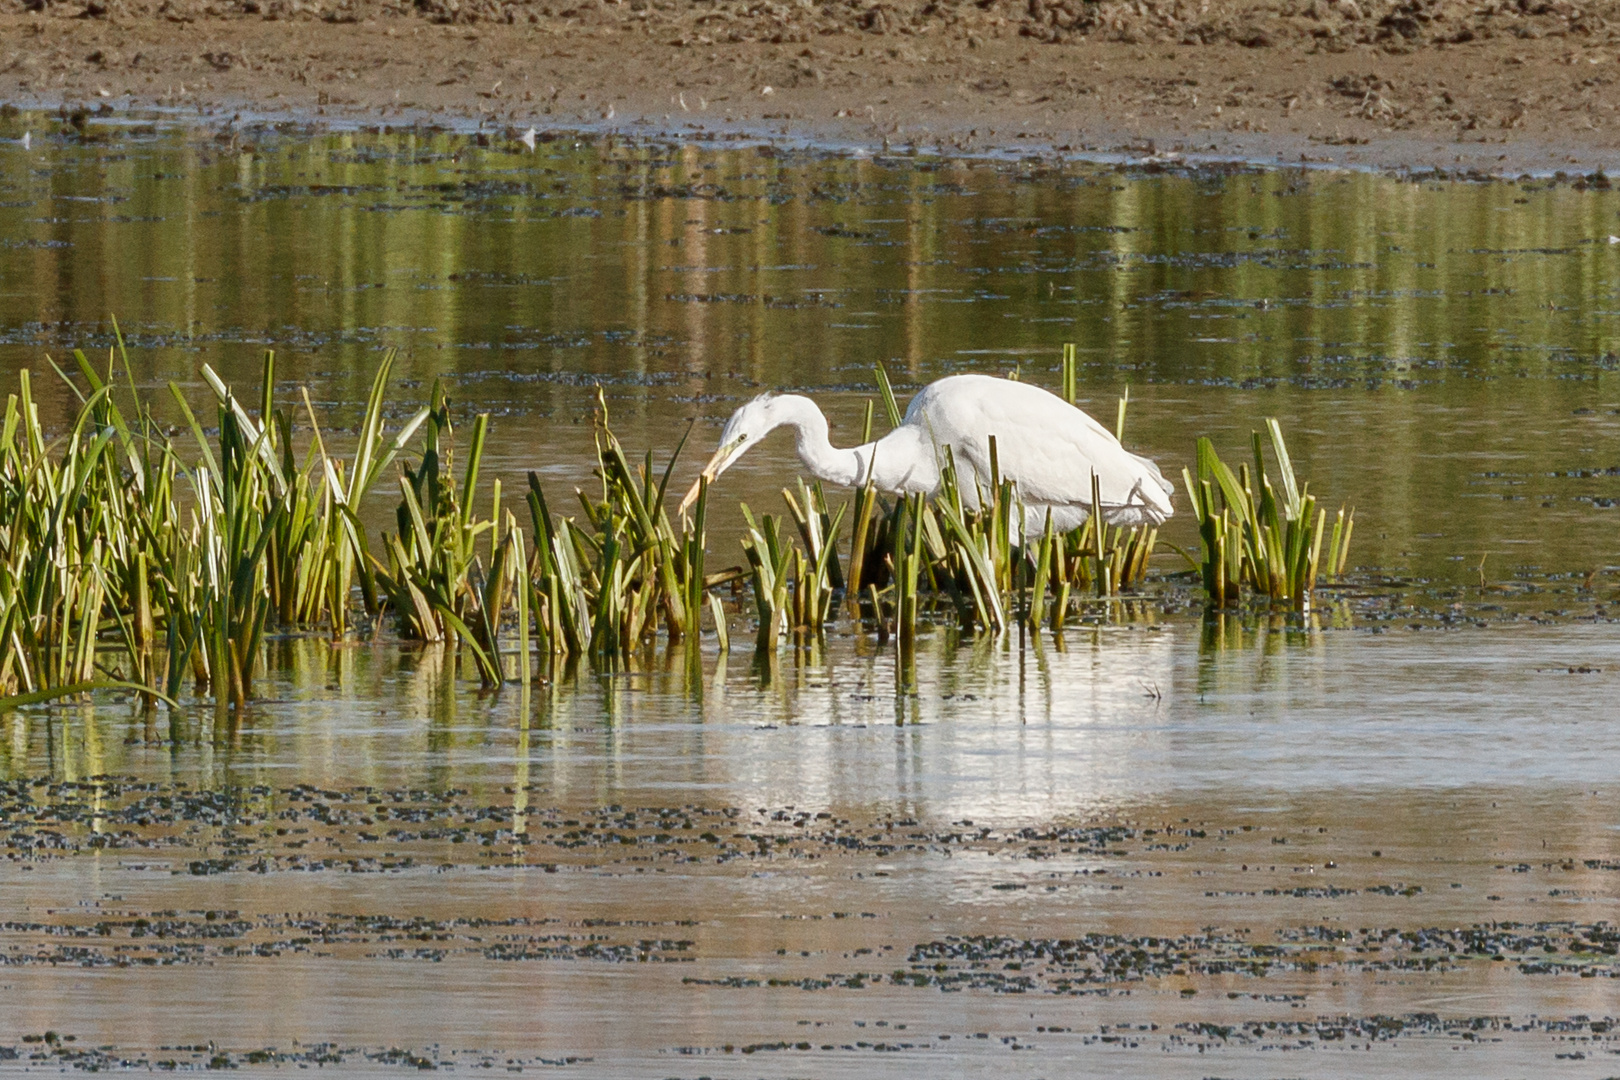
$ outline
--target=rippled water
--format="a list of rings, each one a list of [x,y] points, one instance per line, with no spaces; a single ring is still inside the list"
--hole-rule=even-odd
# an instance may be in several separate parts
[[[1078,163],[855,159],[756,148],[555,140],[536,149],[445,133],[102,128],[104,141],[38,136],[31,150],[0,142],[0,376],[109,339],[117,315],[144,386],[197,385],[202,361],[250,382],[264,347],[277,348],[287,393],[307,382],[328,425],[351,423],[381,349],[400,349],[401,409],[443,376],[464,413],[492,411],[493,463],[512,489],[534,467],[559,491],[590,476],[589,417],[599,383],[628,446],[669,451],[692,416],[705,449],[733,404],[765,387],[807,388],[851,441],[879,359],[908,387],[959,370],[1012,371],[1051,384],[1061,343],[1079,345],[1084,393],[1105,417],[1130,385],[1129,443],[1175,470],[1201,433],[1237,454],[1261,417],[1278,416],[1315,490],[1357,506],[1356,583],[1305,626],[1277,617],[1204,619],[1181,587],[1093,608],[1061,639],[970,641],[930,628],[920,641],[916,696],[896,696],[893,650],[843,630],[763,664],[706,650],[701,671],[656,654],[613,676],[566,669],[530,692],[480,696],[440,649],[292,636],[270,642],[263,701],[229,722],[205,706],[148,714],[115,700],[0,716],[0,1067],[505,1068],[606,1076],[1464,1076],[1616,1073],[1620,743],[1611,716],[1620,665],[1610,611],[1620,473],[1613,344],[1620,194],[1549,181],[1472,183],[1328,172],[1166,172]],[[796,467],[784,439],[729,472],[720,494],[768,507]],[[1176,544],[1197,542],[1183,514],[1165,533]]]
[[[1282,418],[1296,459],[1322,492],[1362,508],[1361,561],[1436,576],[1464,576],[1487,552],[1504,571],[1523,564],[1584,572],[1615,561],[1620,395],[1614,388],[1620,193],[1549,181],[1462,183],[1322,171],[1169,173],[1074,164],[852,159],[759,149],[553,141],[528,154],[520,144],[433,133],[310,135],[251,130],[225,136],[133,129],[99,143],[47,138],[0,152],[0,374],[42,365],[42,352],[107,343],[110,315],[128,330],[148,386],[193,382],[200,361],[252,382],[262,347],[278,348],[287,385],[308,381],[336,424],[357,408],[380,349],[400,348],[405,380],[451,379],[465,411],[493,411],[498,467],[583,479],[594,385],[602,383],[630,441],[668,450],[687,417],[702,417],[705,444],[733,405],[763,388],[805,388],[826,405],[842,438],[855,439],[875,360],[886,362],[903,390],[956,370],[1013,371],[1053,384],[1062,343],[1079,345],[1084,394],[1105,417],[1130,385],[1129,442],[1177,471],[1202,433],[1237,455],[1265,415]],[[782,441],[740,464],[723,491],[762,502],[791,475],[791,449]],[[1189,546],[1194,534],[1182,520],[1170,538]]]

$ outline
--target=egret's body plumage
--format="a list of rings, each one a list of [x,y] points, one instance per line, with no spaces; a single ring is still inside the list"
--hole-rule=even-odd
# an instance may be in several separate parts
[[[797,395],[763,395],[735,411],[722,433],[721,447],[704,471],[709,480],[718,476],[747,449],[777,427],[793,428],[801,461],[818,478],[850,487],[870,482],[884,492],[937,494],[946,446],[955,465],[964,502],[977,509],[980,488],[988,490],[991,478],[990,438],[994,435],[1000,476],[1013,482],[1026,509],[1025,533],[1040,534],[1050,514],[1052,527],[1062,532],[1079,526],[1092,514],[1092,476],[1097,476],[1103,518],[1111,524],[1159,524],[1172,515],[1172,487],[1152,460],[1128,453],[1112,433],[1078,408],[1038,386],[982,375],[955,375],[930,383],[912,399],[900,426],[879,440],[843,450],[830,445],[826,418],[811,399]]]

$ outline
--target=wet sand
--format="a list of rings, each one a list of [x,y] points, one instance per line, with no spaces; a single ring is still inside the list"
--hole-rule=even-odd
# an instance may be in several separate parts
[[[1616,88],[1620,49],[1599,5],[1324,2],[1271,8],[1247,3],[1089,5],[1010,2],[801,6],[646,3],[547,5],[479,0],[430,0],[408,11],[363,0],[128,3],[123,0],[72,1],[29,12],[14,2],[0,12],[0,99],[22,106],[177,110],[219,125],[235,113],[362,124],[431,122],[554,130],[607,130],[700,139],[742,135],[835,146],[1020,154],[1070,152],[1521,173],[1620,168]]]

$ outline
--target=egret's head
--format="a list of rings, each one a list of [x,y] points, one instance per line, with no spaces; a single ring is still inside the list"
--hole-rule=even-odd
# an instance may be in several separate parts
[[[725,471],[748,449],[760,441],[779,424],[774,408],[775,396],[764,394],[750,401],[735,411],[726,424],[721,435],[719,448],[704,467],[699,481],[694,483],[680,505],[680,511],[683,515],[698,497],[704,479],[711,483]]]

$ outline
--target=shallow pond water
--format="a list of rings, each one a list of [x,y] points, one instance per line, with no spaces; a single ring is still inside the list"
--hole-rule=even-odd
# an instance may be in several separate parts
[[[1217,649],[1187,619],[1076,632],[1025,657],[925,639],[919,692],[897,725],[890,654],[844,638],[765,677],[745,664],[565,678],[531,693],[482,698],[447,681],[439,652],[289,642],[267,699],[233,726],[101,705],[10,717],[0,751],[7,853],[0,975],[13,1049],[64,1064],[368,1064],[397,1051],[438,1066],[494,1063],[629,1076],[1019,1074],[1260,1075],[1283,1052],[1294,1075],[1462,1075],[1485,1066],[1600,1077],[1613,1071],[1619,745],[1610,720],[1612,629],[1573,625],[1435,634],[1296,633]],[[76,1044],[21,1043],[47,1030],[75,1035]]]
[[[1620,391],[1614,388],[1620,288],[1620,193],[1547,180],[1473,183],[1324,171],[1154,171],[1157,167],[830,157],[769,149],[563,140],[538,145],[422,131],[313,135],[297,131],[149,129],[91,122],[106,141],[51,136],[0,148],[0,378],[76,347],[107,345],[113,315],[130,335],[143,383],[193,385],[201,361],[255,384],[261,349],[276,347],[287,388],[306,382],[334,425],[356,414],[380,349],[401,349],[401,408],[444,376],[465,412],[492,411],[496,468],[584,480],[594,388],[600,382],[630,447],[669,452],[690,417],[705,448],[732,407],[764,388],[808,390],[833,416],[836,438],[854,441],[878,360],[905,390],[954,371],[1013,372],[1053,386],[1062,343],[1078,345],[1084,397],[1106,418],[1130,386],[1129,442],[1178,474],[1200,433],[1237,455],[1266,415],[1281,417],[1303,475],[1363,512],[1358,561],[1435,576],[1463,576],[1479,563],[1588,571],[1616,560]],[[767,503],[793,470],[784,438],[740,463],[719,493]],[[1187,547],[1194,535],[1183,517],[1169,535]]]
[[[1202,617],[1166,553],[1143,597],[1090,607],[1063,639],[968,641],[934,627],[920,641],[915,695],[897,695],[893,650],[844,628],[762,665],[706,647],[699,672],[655,650],[621,673],[563,670],[530,691],[480,695],[440,648],[293,636],[270,641],[261,700],[236,719],[102,701],[0,715],[0,1067],[490,1068],[606,1076],[1343,1076],[1610,1075],[1620,1070],[1620,786],[1614,586],[1620,395],[1613,383],[1620,194],[1562,183],[1461,182],[1328,172],[1175,171],[1078,163],[846,158],[751,147],[553,140],[537,147],[439,132],[151,129],[93,122],[92,134],[0,144],[0,378],[76,347],[106,347],[117,315],[144,386],[199,385],[201,362],[251,383],[264,347],[277,348],[287,393],[306,383],[336,439],[355,416],[381,349],[399,348],[402,408],[444,377],[462,414],[493,412],[493,468],[513,491],[532,467],[560,491],[590,478],[589,419],[599,383],[627,446],[669,452],[692,416],[704,451],[734,404],[768,386],[807,389],[851,440],[880,359],[906,388],[956,370],[1013,371],[1052,384],[1062,343],[1079,346],[1084,394],[1105,417],[1129,384],[1128,443],[1177,470],[1200,433],[1241,454],[1251,426],[1277,415],[1317,492],[1358,507],[1357,576],[1311,619]],[[743,460],[718,491],[770,509],[796,466],[784,439]],[[1183,513],[1165,535],[1196,543]]]

